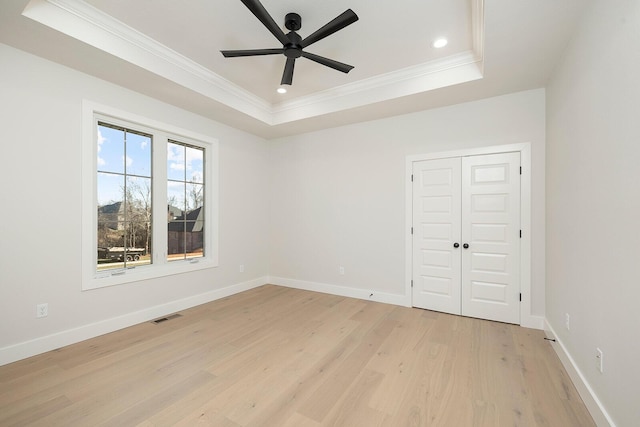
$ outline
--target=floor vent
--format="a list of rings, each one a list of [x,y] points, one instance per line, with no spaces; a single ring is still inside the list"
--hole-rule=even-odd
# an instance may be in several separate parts
[[[159,324],[173,319],[183,316],[180,314],[173,314],[171,315],[153,320],[152,323],[157,324]]]

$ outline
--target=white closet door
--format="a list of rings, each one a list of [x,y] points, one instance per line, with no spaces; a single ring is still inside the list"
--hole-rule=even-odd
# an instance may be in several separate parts
[[[460,254],[462,247],[454,248],[454,242],[460,245],[461,201],[461,161],[459,158],[432,160],[413,163],[413,281],[412,304],[416,307],[456,314],[461,314],[461,293],[460,285],[461,275]]]
[[[520,255],[520,153],[506,153],[502,154],[462,157],[462,243],[469,246],[462,249],[462,314],[467,316],[518,324],[520,320],[520,285],[519,281]]]

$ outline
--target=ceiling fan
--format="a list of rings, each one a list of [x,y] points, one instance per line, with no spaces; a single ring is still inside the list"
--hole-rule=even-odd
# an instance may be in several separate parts
[[[347,74],[354,67],[350,65],[304,51],[303,49],[316,42],[336,32],[357,21],[358,17],[350,8],[331,21],[304,39],[296,33],[301,27],[301,17],[296,13],[288,13],[285,18],[285,26],[290,32],[285,34],[269,14],[259,0],[240,0],[283,45],[283,48],[239,50],[222,50],[223,57],[236,57],[283,54],[287,57],[282,78],[281,85],[292,85],[295,61],[298,57],[303,57]]]

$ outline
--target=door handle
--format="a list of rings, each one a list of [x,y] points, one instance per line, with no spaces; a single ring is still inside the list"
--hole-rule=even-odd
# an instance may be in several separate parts
[[[458,248],[460,246],[459,243],[458,244],[457,242],[453,244],[454,249],[455,248]]]
[[[468,249],[469,248],[469,244],[465,243],[464,242],[463,247],[464,249]]]

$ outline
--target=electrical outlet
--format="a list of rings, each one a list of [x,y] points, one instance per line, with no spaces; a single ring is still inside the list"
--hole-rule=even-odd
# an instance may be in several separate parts
[[[245,268],[244,264],[240,264],[239,267],[239,272],[241,273],[245,272]]]
[[[340,266],[339,269],[339,273],[340,275],[344,275],[345,274],[345,270],[344,266]]]
[[[36,317],[39,318],[45,317],[48,316],[48,303],[44,303],[42,304],[38,304],[37,306]]]
[[[603,373],[603,353],[601,349],[597,348],[596,349],[596,366],[600,373]]]
[[[565,313],[565,326],[567,330],[570,330],[570,315],[567,313]]]

